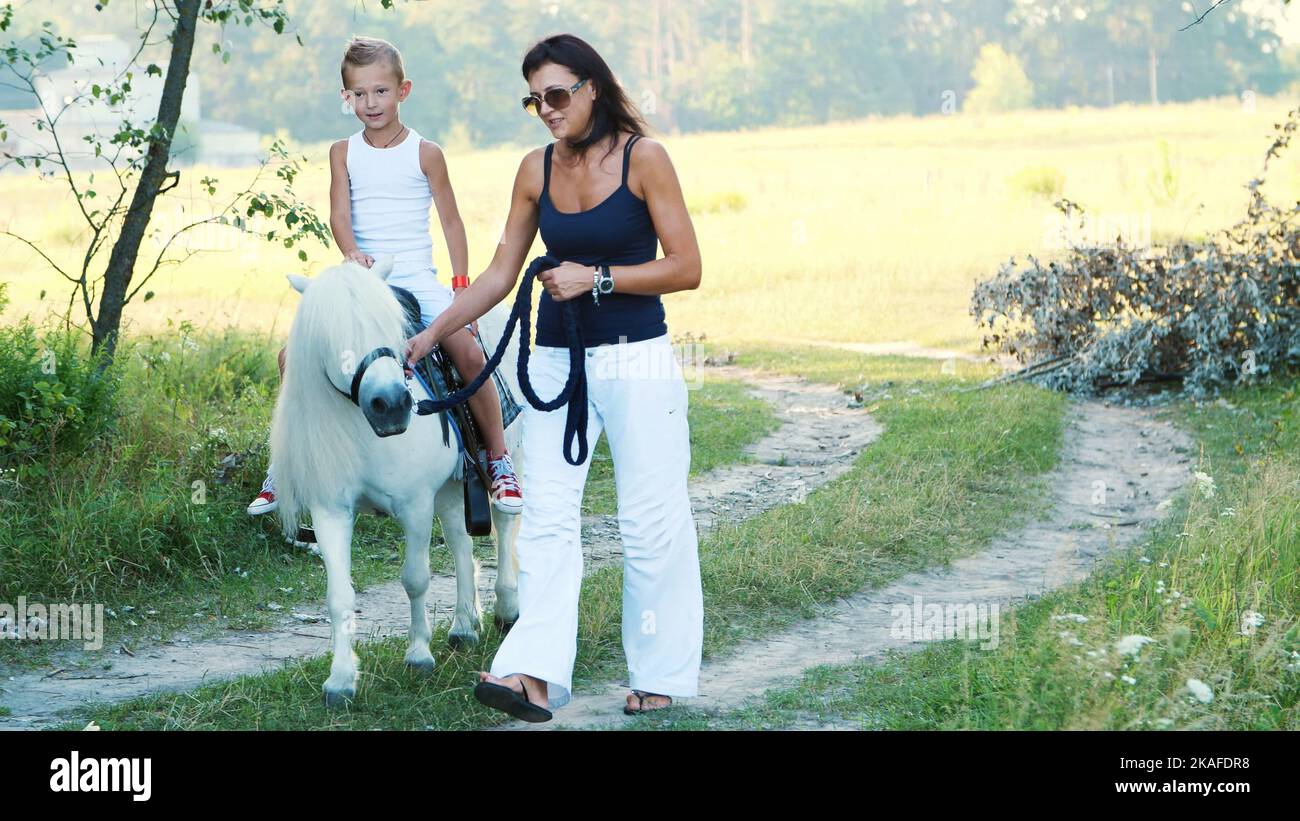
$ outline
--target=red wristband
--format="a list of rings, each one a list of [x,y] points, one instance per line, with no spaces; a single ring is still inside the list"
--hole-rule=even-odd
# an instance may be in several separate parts
[[[459,276],[453,275],[451,282],[451,286],[453,289],[465,287],[469,287],[470,281],[467,275],[461,275]]]

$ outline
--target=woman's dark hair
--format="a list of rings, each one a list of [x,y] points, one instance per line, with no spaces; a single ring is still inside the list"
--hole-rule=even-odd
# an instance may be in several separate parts
[[[541,40],[529,49],[523,60],[522,73],[525,80],[545,63],[553,63],[570,69],[580,80],[592,80],[598,92],[593,107],[589,132],[582,140],[568,143],[571,148],[580,154],[590,147],[612,136],[608,153],[612,153],[617,143],[617,135],[621,130],[646,137],[646,123],[617,81],[608,65],[592,46],[577,36],[565,33],[551,36]]]

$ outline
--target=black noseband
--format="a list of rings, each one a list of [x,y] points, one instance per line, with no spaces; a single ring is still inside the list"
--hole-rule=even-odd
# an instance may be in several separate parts
[[[366,355],[356,369],[352,378],[350,388],[350,394],[339,389],[330,379],[330,383],[340,393],[346,396],[355,404],[359,405],[359,388],[366,369],[378,359],[388,357],[400,362],[396,354],[390,347],[378,347]]]

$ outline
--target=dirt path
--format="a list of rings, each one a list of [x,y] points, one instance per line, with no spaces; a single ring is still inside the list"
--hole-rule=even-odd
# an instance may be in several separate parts
[[[330,631],[322,603],[298,612],[306,621],[287,616],[276,629],[199,640],[180,635],[170,641],[137,647],[134,656],[70,651],[55,655],[50,665],[0,680],[0,707],[9,708],[9,716],[0,716],[0,730],[46,726],[59,721],[59,713],[95,701],[117,702],[156,692],[189,689],[212,681],[279,668],[285,661],[324,654]],[[752,394],[767,401],[783,424],[778,430],[745,450],[753,462],[721,468],[690,481],[692,504],[701,535],[718,522],[749,517],[774,506],[800,500],[807,493],[846,472],[861,449],[881,433],[880,427],[866,412],[849,407],[849,399],[834,387],[732,366],[710,368],[711,375],[748,382]],[[409,626],[409,604],[397,580],[359,592],[357,597],[359,637],[405,635]],[[593,516],[583,519],[583,540],[587,571],[622,558],[617,522],[614,516]],[[438,574],[433,577],[430,594],[431,616],[449,621],[455,602],[455,576]],[[480,597],[488,614],[493,600],[494,568],[485,564],[479,579]],[[84,670],[73,666],[76,658],[88,661]],[[97,669],[107,660],[113,662],[110,670]]]
[[[1169,424],[1157,421],[1149,411],[1089,402],[1072,406],[1061,462],[1051,477],[1053,507],[1049,517],[1004,537],[979,554],[954,561],[950,567],[912,573],[884,587],[861,592],[827,606],[818,618],[802,621],[774,638],[745,642],[727,656],[707,662],[702,671],[699,697],[681,703],[708,711],[730,710],[774,687],[793,683],[806,668],[876,657],[889,649],[919,649],[922,644],[891,636],[892,609],[896,604],[913,605],[916,595],[933,604],[1010,604],[1085,577],[1105,552],[1132,544],[1162,513],[1161,503],[1174,495],[1191,475],[1191,438]],[[627,690],[626,681],[617,681],[580,693],[548,724],[530,725],[512,721],[510,729],[594,728],[625,725],[638,719],[620,714]],[[1103,482],[1104,502],[1097,503]]]

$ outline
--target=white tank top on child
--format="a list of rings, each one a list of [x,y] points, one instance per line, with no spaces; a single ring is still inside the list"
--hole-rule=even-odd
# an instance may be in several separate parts
[[[346,160],[349,180],[353,234],[359,249],[368,255],[391,254],[394,258],[394,266],[389,283],[400,286],[403,280],[436,279],[432,258],[432,241],[429,229],[429,214],[432,198],[428,180],[420,166],[421,136],[412,128],[398,145],[385,149],[373,147],[363,138],[364,129],[349,137]]]

